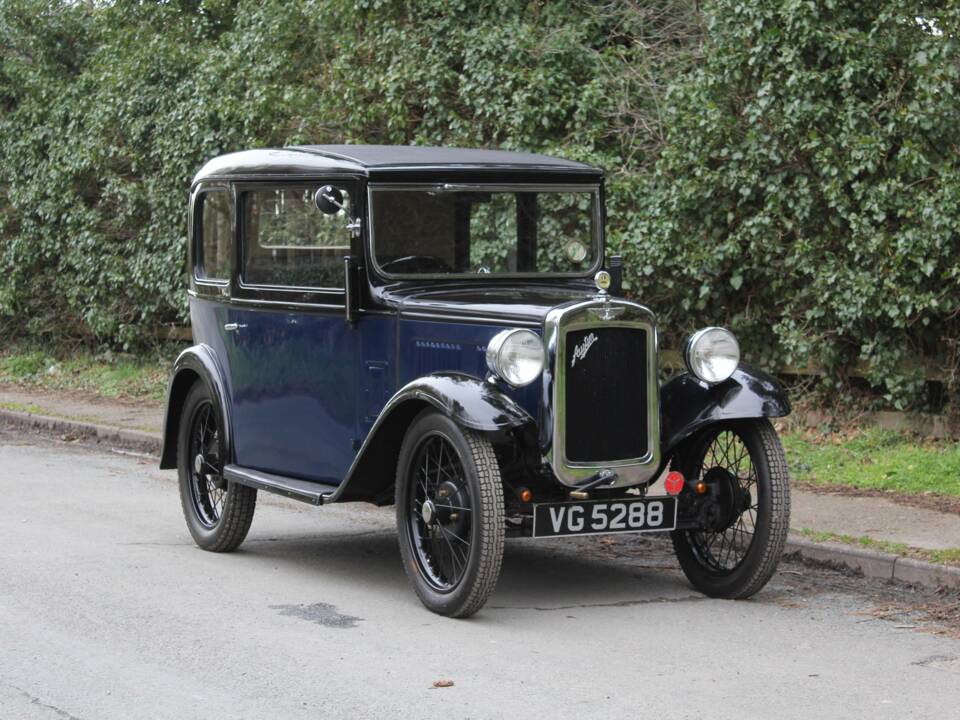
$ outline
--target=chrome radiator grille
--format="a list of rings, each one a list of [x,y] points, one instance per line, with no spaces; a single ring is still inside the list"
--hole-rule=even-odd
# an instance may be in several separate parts
[[[575,463],[603,463],[643,457],[648,451],[647,376],[646,365],[647,332],[641,328],[619,327],[596,327],[570,331],[566,334],[564,366],[566,415],[565,419],[566,459]]]
[[[573,486],[594,475],[599,469],[609,469],[616,474],[612,487],[628,487],[646,482],[653,477],[660,463],[660,420],[656,325],[654,315],[644,306],[629,301],[602,297],[570,303],[552,309],[544,321],[544,337],[548,359],[544,374],[541,437],[542,454],[561,483]]]

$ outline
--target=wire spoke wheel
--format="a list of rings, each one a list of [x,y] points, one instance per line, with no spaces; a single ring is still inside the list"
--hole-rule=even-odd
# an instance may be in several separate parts
[[[208,401],[200,404],[195,410],[190,431],[190,452],[189,457],[193,458],[190,474],[191,482],[190,486],[195,510],[202,525],[208,528],[214,528],[221,518],[227,493],[227,485],[223,478],[219,444],[219,430],[216,415],[212,404]]]
[[[783,450],[773,426],[765,418],[730,422],[709,428],[685,443],[674,460],[674,466],[681,470],[687,481],[685,493],[692,493],[691,487],[703,482],[708,492],[701,497],[687,495],[695,503],[697,528],[674,531],[672,538],[679,562],[687,577],[697,589],[712,597],[735,598],[749,597],[761,589],[775,572],[785,544],[789,526],[789,479]]]
[[[409,517],[416,555],[422,571],[432,586],[438,591],[447,592],[456,587],[464,576],[472,549],[471,531],[472,523],[472,498],[459,457],[449,439],[440,433],[431,433],[424,437],[418,448],[413,465],[412,491],[409,495]]]
[[[706,481],[720,497],[713,528],[690,532],[690,543],[700,561],[707,567],[718,572],[729,572],[739,567],[747,555],[755,536],[759,498],[759,486],[755,467],[748,448],[740,436],[732,430],[723,430],[709,442],[697,475],[692,481]]]
[[[449,617],[467,617],[479,610],[493,591],[500,572],[505,530],[505,511],[502,480],[494,449],[488,437],[458,425],[441,413],[429,409],[421,412],[409,427],[402,443],[398,460],[395,491],[396,515],[400,549],[406,572],[419,598],[429,610]]]

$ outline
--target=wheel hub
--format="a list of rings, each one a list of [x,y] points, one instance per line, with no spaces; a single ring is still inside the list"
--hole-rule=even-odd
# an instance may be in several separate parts
[[[457,534],[462,534],[466,529],[466,514],[459,508],[468,507],[469,499],[465,487],[462,487],[451,481],[444,481],[439,486],[437,493],[437,499],[434,509],[438,521]]]
[[[721,467],[713,467],[704,475],[704,482],[711,488],[714,502],[708,516],[708,523],[711,530],[722,531],[731,526],[736,520],[751,504],[751,499],[749,491],[741,487],[736,477],[726,469]]]
[[[427,499],[422,505],[421,510],[421,515],[425,524],[430,525],[433,521],[436,514],[436,507],[431,499]]]

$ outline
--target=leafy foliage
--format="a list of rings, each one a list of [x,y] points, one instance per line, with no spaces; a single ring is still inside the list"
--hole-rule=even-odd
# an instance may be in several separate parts
[[[900,405],[924,403],[915,357],[941,368],[948,380],[960,376],[960,197],[957,9],[953,3],[835,0],[711,0],[700,10],[692,0],[551,3],[543,1],[389,0],[182,0],[91,3],[44,0],[6,0],[0,8],[0,324],[6,331],[43,339],[67,334],[132,349],[145,343],[158,324],[186,320],[183,268],[186,196],[192,174],[210,157],[236,149],[307,142],[369,142],[493,146],[553,153],[599,165],[608,170],[608,240],[626,256],[628,289],[658,311],[672,341],[700,323],[727,323],[739,333],[748,356],[765,364],[817,362],[833,370],[838,383],[848,367],[865,362],[871,380]]]
[[[711,12],[703,63],[672,88],[668,103],[668,139],[653,177],[655,203],[635,218],[636,234],[649,240],[631,247],[635,265],[643,251],[653,272],[644,286],[679,318],[707,321],[723,308],[725,320],[771,349],[768,358],[804,363],[811,359],[839,368],[865,360],[870,378],[900,404],[920,398],[919,373],[904,365],[911,358],[934,357],[955,375],[960,303],[960,214],[957,153],[960,136],[960,50],[955,32],[959,15],[955,5],[912,7],[900,2],[835,2],[718,2]]]

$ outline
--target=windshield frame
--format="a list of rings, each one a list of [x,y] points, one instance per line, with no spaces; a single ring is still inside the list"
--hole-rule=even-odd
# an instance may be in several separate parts
[[[558,278],[575,279],[591,278],[604,263],[605,241],[604,214],[603,206],[604,198],[602,182],[598,183],[505,183],[474,181],[470,182],[370,182],[367,186],[366,210],[367,246],[371,264],[377,275],[390,280],[460,280],[471,278],[481,281],[491,281],[507,279],[554,279]],[[596,255],[590,267],[579,272],[528,272],[494,273],[459,272],[447,273],[393,273],[383,270],[379,265],[375,249],[373,206],[373,192],[384,191],[430,191],[445,190],[450,192],[469,191],[498,192],[586,192],[592,195],[592,242]]]

